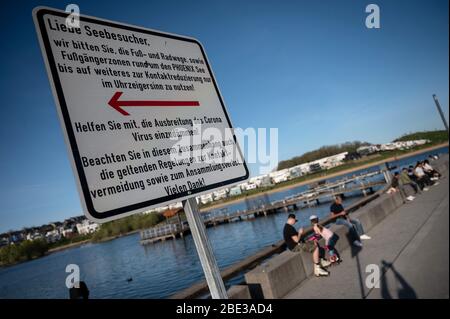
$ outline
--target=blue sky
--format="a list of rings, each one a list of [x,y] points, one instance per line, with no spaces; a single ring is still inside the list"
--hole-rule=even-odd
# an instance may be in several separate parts
[[[238,127],[277,127],[279,131],[279,160],[286,159],[324,145],[356,140],[387,142],[407,132],[442,128],[442,123],[435,109],[431,95],[437,94],[448,118],[448,89],[449,83],[448,0],[416,1],[200,1],[131,1],[76,1],[83,13],[90,15],[198,38],[204,44],[234,125]],[[32,20],[31,13],[33,6],[44,5],[62,9],[69,3],[50,1],[9,1],[2,4],[0,24],[2,73],[0,79],[2,97],[0,138],[0,232],[64,219],[81,213],[78,196]],[[365,24],[365,6],[370,3],[379,4],[381,11],[381,29],[366,29]],[[254,164],[251,168],[253,175],[258,171]]]

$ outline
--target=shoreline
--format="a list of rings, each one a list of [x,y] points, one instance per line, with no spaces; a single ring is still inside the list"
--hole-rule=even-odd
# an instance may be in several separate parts
[[[385,159],[379,160],[365,164],[359,165],[355,167],[347,169],[342,170],[337,172],[305,180],[300,182],[278,187],[268,190],[235,199],[220,203],[214,204],[210,206],[198,209],[201,212],[206,212],[214,209],[221,208],[225,206],[237,203],[250,199],[261,196],[265,194],[270,194],[286,190],[320,181],[324,179],[336,177],[342,175],[348,174],[359,170],[369,168],[375,166],[380,165],[386,162],[395,161],[405,158],[421,154],[430,151],[444,147],[448,147],[449,143],[447,142],[410,152],[397,156],[393,156]]]
[[[93,241],[92,239],[89,239],[78,242],[73,243],[66,245],[53,248],[48,250],[47,255],[65,250],[66,249],[74,248],[80,246],[91,243],[94,244],[101,243],[127,236],[132,235],[141,231],[141,229],[137,230],[134,230],[130,232],[123,234],[107,237],[97,241]]]
[[[333,173],[309,179],[288,185],[277,187],[276,188],[250,195],[241,197],[237,199],[209,206],[208,207],[199,209],[201,213],[209,211],[213,209],[219,208],[237,203],[266,194],[270,194],[313,183],[327,178],[331,178],[350,173],[363,169],[379,165],[390,161],[394,161],[413,156],[444,147],[449,147],[449,142],[440,144],[410,152],[397,156],[393,156],[382,160],[378,160],[370,163],[359,165],[355,167],[343,170]],[[69,249],[79,247],[88,244],[92,244],[101,243],[127,236],[132,235],[141,231],[141,229],[122,234],[104,238],[95,242],[91,239],[89,239],[49,249],[43,257]],[[10,265],[0,266],[0,268],[4,268],[17,265],[27,261],[23,261]],[[31,260],[38,259],[35,258]]]

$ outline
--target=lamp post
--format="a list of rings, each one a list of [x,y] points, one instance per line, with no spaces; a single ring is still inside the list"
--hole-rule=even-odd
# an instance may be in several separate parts
[[[437,94],[433,94],[433,98],[439,113],[446,129],[448,134],[449,130],[448,125],[443,112],[441,108],[440,104],[436,95]]]

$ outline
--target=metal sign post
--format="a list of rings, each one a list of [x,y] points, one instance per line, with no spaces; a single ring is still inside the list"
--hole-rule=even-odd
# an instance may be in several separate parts
[[[183,206],[190,228],[199,257],[205,276],[211,295],[212,299],[228,299],[227,293],[215,258],[209,241],[206,235],[206,229],[203,221],[199,213],[195,196],[183,201]]]

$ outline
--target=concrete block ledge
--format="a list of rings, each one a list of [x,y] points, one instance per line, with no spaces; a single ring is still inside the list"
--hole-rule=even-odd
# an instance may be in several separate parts
[[[307,278],[303,265],[301,254],[288,251],[285,251],[245,274],[245,278],[246,282],[249,287],[252,298],[259,299],[274,299],[281,298]]]
[[[281,298],[289,293],[293,289],[301,284],[305,279],[313,274],[312,255],[304,252],[294,253],[289,251],[285,251],[245,274],[245,279],[248,286],[251,297],[255,299],[272,299]],[[386,218],[390,214],[404,204],[402,196],[398,193],[392,194],[383,194],[378,198],[351,214],[352,218],[356,218],[360,220],[367,232]],[[339,235],[340,239],[337,245],[338,250],[343,251],[351,245],[348,234],[348,229],[344,226],[333,225],[330,228]],[[441,172],[448,171],[448,155],[443,160],[434,167]]]
[[[248,286],[244,285],[235,285],[233,286],[232,286],[228,289],[227,294],[229,299],[251,299],[249,288]]]

